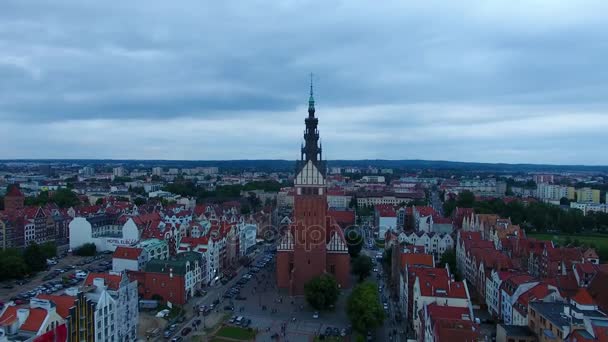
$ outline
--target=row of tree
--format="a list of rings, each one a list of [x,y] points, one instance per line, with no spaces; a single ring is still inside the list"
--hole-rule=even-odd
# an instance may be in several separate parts
[[[11,279],[20,279],[32,274],[45,270],[47,267],[47,259],[57,256],[57,248],[54,242],[48,242],[40,245],[34,243],[28,246],[22,251],[10,248],[0,252],[0,281]]]
[[[54,203],[58,206],[62,208],[67,208],[79,205],[81,202],[77,195],[69,189],[63,188],[52,192],[50,195],[48,191],[42,191],[35,197],[26,197],[24,204],[30,206],[38,206],[45,205],[49,203]]]

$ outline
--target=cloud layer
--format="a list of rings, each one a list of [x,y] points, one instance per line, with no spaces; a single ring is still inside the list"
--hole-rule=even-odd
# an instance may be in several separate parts
[[[0,158],[261,159],[297,159],[306,111],[308,72],[314,72],[317,107],[324,148],[328,159],[372,158],[580,164],[608,164],[608,155],[602,146],[608,131],[608,69],[605,61],[608,54],[608,3],[604,1],[490,1],[310,1],[183,1],[176,3],[157,1],[129,1],[110,5],[96,1],[44,1],[4,0],[0,14],[0,118]]]

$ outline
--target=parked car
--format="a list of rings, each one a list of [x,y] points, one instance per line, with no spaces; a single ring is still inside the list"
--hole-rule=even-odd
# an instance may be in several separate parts
[[[182,336],[186,336],[193,330],[189,327],[184,327],[186,328],[182,329],[181,334]]]

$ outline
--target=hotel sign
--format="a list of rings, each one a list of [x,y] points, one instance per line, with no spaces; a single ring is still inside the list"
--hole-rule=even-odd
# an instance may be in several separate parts
[[[122,239],[112,238],[108,238],[107,240],[106,238],[106,243],[110,245],[117,246],[130,246],[138,242],[136,239]]]

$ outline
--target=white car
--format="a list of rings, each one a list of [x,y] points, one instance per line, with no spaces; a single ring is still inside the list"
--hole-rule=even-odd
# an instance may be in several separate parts
[[[320,318],[319,317],[319,313],[315,311],[313,314],[313,318],[316,319]]]

